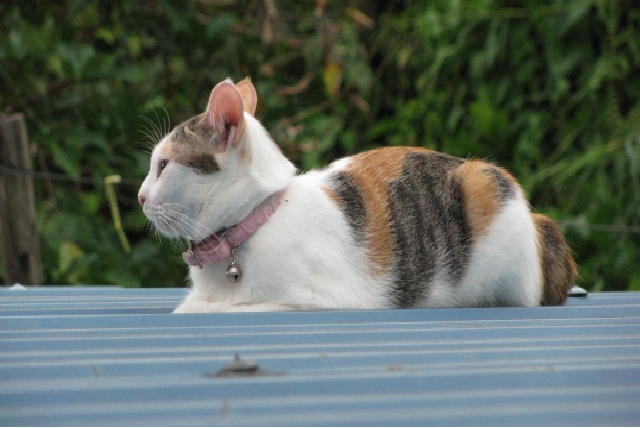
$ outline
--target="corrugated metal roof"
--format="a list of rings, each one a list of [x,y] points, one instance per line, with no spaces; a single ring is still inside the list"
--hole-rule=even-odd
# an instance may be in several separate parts
[[[185,289],[37,288],[23,290],[0,289],[0,425],[444,425],[637,425],[640,421],[640,293],[592,294],[585,298],[571,298],[566,307],[343,311],[188,315],[169,315],[184,296]],[[259,364],[259,370],[244,376],[217,375],[236,355]]]

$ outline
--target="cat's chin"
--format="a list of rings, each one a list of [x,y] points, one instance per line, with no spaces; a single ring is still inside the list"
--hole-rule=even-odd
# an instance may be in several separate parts
[[[204,227],[193,227],[190,223],[196,223],[191,220],[187,221],[183,220],[186,216],[173,213],[166,213],[150,210],[149,212],[145,212],[145,214],[155,230],[158,233],[164,237],[171,239],[183,239],[198,242],[207,238],[211,233],[204,231]]]
[[[165,220],[162,221],[154,222],[153,223],[156,232],[166,238],[171,239],[181,239],[190,240],[191,238],[184,235],[180,233],[180,228],[176,223]]]
[[[156,225],[155,228],[157,233],[163,237],[165,238],[172,239],[187,239],[189,238],[185,238],[174,232],[169,232],[161,228]]]

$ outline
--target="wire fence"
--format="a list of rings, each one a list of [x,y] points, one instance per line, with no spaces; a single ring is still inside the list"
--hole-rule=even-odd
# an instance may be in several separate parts
[[[10,166],[0,165],[0,173],[5,175],[12,176],[31,177],[35,179],[41,179],[60,182],[69,182],[82,184],[105,185],[105,179],[85,176],[76,176],[78,177],[57,173],[52,173],[44,171],[34,171]],[[130,178],[121,178],[119,184],[136,185],[141,185],[144,179]]]
[[[115,192],[113,188],[113,184],[119,184],[140,185],[143,180],[129,178],[124,180],[118,175],[111,175],[100,179],[92,177],[75,177],[63,174],[53,173],[42,171],[34,171],[27,169],[15,167],[9,167],[4,165],[0,165],[0,175],[5,175],[17,177],[30,177],[34,179],[42,179],[50,182],[54,181],[87,184],[91,184],[97,186],[101,185],[104,186],[114,225],[117,232],[123,248],[126,253],[131,253],[131,247],[122,226],[120,212]]]

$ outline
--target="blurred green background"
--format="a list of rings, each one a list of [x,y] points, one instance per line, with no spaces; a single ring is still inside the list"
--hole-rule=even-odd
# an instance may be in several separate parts
[[[251,75],[259,96],[257,115],[289,158],[303,171],[322,166],[336,158],[384,145],[413,145],[497,162],[517,175],[535,210],[559,221],[580,265],[579,284],[591,290],[640,290],[640,7],[636,0],[486,0],[354,1],[242,0],[81,0],[3,1],[0,5],[0,110],[26,113],[35,170],[75,177],[89,177],[96,182],[59,181],[57,175],[35,181],[45,284],[118,284],[131,287],[184,286],[187,269],[181,258],[181,244],[151,236],[137,201],[137,190],[148,169],[150,143],[154,143],[153,125],[165,130],[203,110],[214,84],[228,77],[237,81]],[[113,173],[128,179],[114,188],[132,252],[125,254],[113,224],[102,180]]]

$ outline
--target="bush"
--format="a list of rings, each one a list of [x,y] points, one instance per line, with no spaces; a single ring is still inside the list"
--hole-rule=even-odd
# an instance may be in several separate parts
[[[258,117],[285,152],[303,170],[319,167],[336,158],[383,145],[414,145],[445,151],[456,156],[485,158],[500,163],[518,176],[535,209],[559,220],[580,264],[581,285],[594,290],[640,289],[638,246],[640,242],[640,10],[629,1],[602,0],[546,1],[451,0],[390,2],[388,6],[366,1],[301,3],[293,1],[74,1],[5,2],[1,5],[0,72],[0,105],[4,111],[26,112],[36,169],[90,180],[77,181],[37,180],[38,216],[46,281],[51,284],[121,284],[127,286],[174,286],[183,284],[187,269],[181,259],[181,244],[149,236],[135,195],[148,167],[148,147],[173,125],[203,110],[211,88],[222,79],[251,76],[259,94]],[[102,183],[105,176],[119,174],[128,179],[115,188],[132,253],[126,255],[115,230]]]

